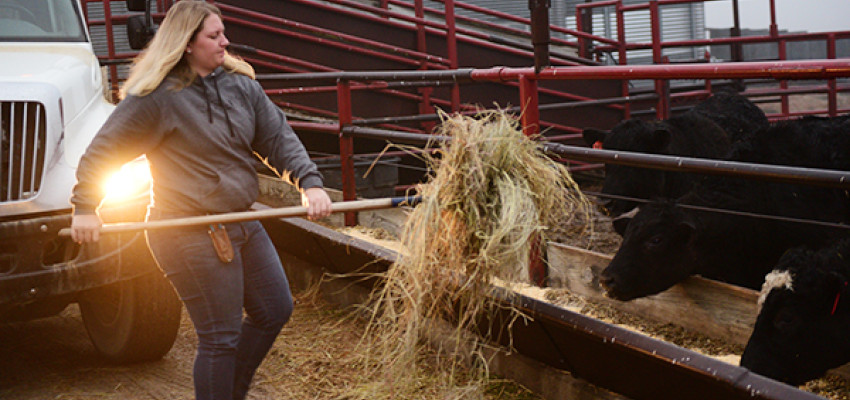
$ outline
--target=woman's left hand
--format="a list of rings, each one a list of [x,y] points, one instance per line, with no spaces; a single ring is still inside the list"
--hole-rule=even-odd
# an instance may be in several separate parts
[[[302,191],[302,206],[306,207],[308,212],[308,217],[310,220],[314,220],[326,217],[330,215],[332,210],[331,207],[332,203],[330,198],[324,189],[319,187],[313,187]]]

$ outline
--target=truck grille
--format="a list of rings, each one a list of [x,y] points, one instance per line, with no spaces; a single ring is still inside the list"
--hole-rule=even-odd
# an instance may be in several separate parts
[[[0,103],[0,133],[2,153],[0,160],[0,202],[9,202],[29,199],[35,197],[40,190],[45,160],[46,121],[44,108],[42,104],[35,102],[26,102],[4,101]]]

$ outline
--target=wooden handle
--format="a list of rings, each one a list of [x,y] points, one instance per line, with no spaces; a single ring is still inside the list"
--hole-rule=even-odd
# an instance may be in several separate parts
[[[130,232],[154,229],[225,223],[274,218],[298,217],[307,215],[307,208],[300,206],[267,209],[258,211],[247,211],[169,219],[143,222],[133,222],[104,224],[100,229],[101,234]],[[401,205],[415,205],[422,199],[417,196],[401,197],[358,200],[333,203],[331,207],[332,213],[392,208]],[[71,228],[64,228],[59,231],[59,236],[70,236]]]

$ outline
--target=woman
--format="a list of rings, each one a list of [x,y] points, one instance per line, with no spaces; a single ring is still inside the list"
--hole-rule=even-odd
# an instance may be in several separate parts
[[[137,59],[122,90],[123,99],[87,149],[80,162],[71,202],[73,206],[72,238],[80,243],[98,240],[101,221],[95,211],[103,196],[98,186],[112,170],[144,153],[149,161],[153,180],[153,199],[147,218],[152,220],[247,210],[258,196],[258,181],[252,160],[256,153],[299,189],[310,219],[329,216],[332,204],[324,189],[321,175],[281,112],[268,98],[254,78],[254,72],[249,64],[228,54],[221,12],[205,1],[185,0],[176,3],[169,11],[149,46]],[[147,233],[148,244],[161,269],[170,280],[189,312],[200,342],[193,368],[196,399],[244,399],[254,373],[292,312],[293,304],[286,277],[271,241],[258,220],[217,226],[153,230]],[[220,255],[212,243],[213,232],[224,233]],[[228,239],[233,253],[227,255]]]

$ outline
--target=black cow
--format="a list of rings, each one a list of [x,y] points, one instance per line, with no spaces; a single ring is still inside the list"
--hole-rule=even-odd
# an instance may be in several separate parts
[[[781,258],[775,270],[766,276],[759,303],[761,307],[754,329],[741,359],[741,365],[759,374],[794,385],[800,385],[825,374],[827,370],[850,362],[850,287],[850,239],[845,239],[835,245],[818,251],[799,248],[790,251]]]
[[[610,131],[587,129],[583,130],[583,137],[588,144],[602,149],[703,158],[722,158],[734,143],[747,133],[768,126],[768,121],[763,112],[745,97],[737,94],[716,94],[684,113],[663,121],[645,121],[632,119],[621,122]],[[675,198],[682,195],[692,188],[695,175],[671,171],[606,164],[602,194],[644,199],[659,197]],[[637,207],[636,202],[623,199],[603,199],[603,203],[613,217]]]
[[[615,226],[624,237],[623,243],[609,265],[601,274],[600,281],[610,297],[626,300],[658,293],[693,274],[756,289],[762,285],[764,275],[770,271],[785,250],[800,245],[820,246],[831,238],[844,233],[841,229],[784,220],[760,218],[751,215],[756,214],[830,222],[847,222],[850,218],[850,202],[844,190],[809,185],[780,183],[721,176],[706,176],[690,192],[675,200],[657,200],[641,206],[632,218],[622,217]],[[735,144],[727,159],[734,161],[839,170],[850,170],[850,120],[843,118],[807,118],[777,123]],[[716,213],[705,208],[731,210],[748,214]]]
[[[712,120],[725,130],[733,143],[745,138],[749,134],[769,126],[769,121],[762,110],[746,97],[736,93],[728,92],[720,92],[714,94],[709,98],[697,105],[691,110]]]

